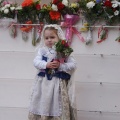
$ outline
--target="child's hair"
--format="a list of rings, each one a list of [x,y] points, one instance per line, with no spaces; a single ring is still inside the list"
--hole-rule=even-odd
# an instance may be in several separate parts
[[[46,27],[44,31],[47,30],[53,30],[56,34],[57,35],[58,35],[57,31],[59,30],[55,29],[55,27]]]

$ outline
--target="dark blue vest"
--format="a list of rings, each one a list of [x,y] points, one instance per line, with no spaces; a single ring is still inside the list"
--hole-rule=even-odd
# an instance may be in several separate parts
[[[63,71],[58,71],[58,69],[56,69],[46,68],[46,69],[41,71],[41,72],[38,73],[38,77],[39,76],[45,77],[46,74],[48,80],[52,80],[52,77],[57,77],[64,80],[69,80],[71,76],[71,75]],[[47,63],[47,57],[42,56],[42,60],[45,60]]]

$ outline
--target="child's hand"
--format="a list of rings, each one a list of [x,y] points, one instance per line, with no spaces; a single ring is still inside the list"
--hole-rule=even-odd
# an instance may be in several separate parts
[[[54,61],[52,62],[48,62],[46,67],[49,68],[59,68],[60,64],[58,61]]]
[[[54,68],[59,68],[60,64],[60,62],[55,60],[54,59],[53,64]]]

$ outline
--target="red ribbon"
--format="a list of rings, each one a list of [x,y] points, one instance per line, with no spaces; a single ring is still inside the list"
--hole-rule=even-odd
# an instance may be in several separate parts
[[[98,39],[97,43],[101,43],[102,42],[106,39],[107,39],[108,35],[108,29],[103,27],[103,26],[99,28],[98,31],[98,35],[99,41]],[[102,34],[103,38],[101,38],[101,32],[104,32]],[[103,35],[104,33],[104,37]]]

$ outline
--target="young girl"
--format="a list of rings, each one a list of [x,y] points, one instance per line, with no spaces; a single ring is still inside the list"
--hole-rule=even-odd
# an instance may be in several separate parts
[[[71,71],[72,73],[76,66],[76,64],[74,58],[70,56],[67,59],[64,63],[61,63],[55,60],[54,60],[56,56],[56,52],[54,48],[54,43],[59,41],[59,39],[65,39],[64,36],[62,29],[57,25],[49,24],[51,25],[46,25],[43,29],[41,37],[41,48],[39,48],[38,53],[34,60],[34,66],[38,69],[38,73],[36,79],[36,80],[31,97],[30,107],[29,116],[29,120],[76,120],[76,112],[74,108],[74,99],[72,92],[73,92],[72,88],[73,88],[71,76]],[[49,70],[53,70],[54,75],[49,74]],[[58,74],[59,73],[61,73],[56,75],[56,70]],[[61,76],[62,73],[62,78]]]

